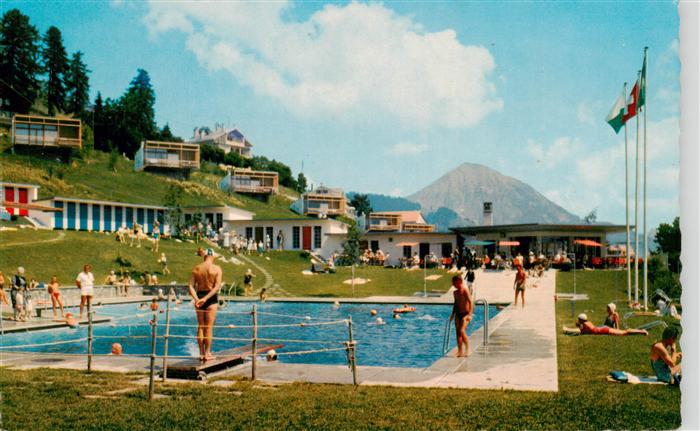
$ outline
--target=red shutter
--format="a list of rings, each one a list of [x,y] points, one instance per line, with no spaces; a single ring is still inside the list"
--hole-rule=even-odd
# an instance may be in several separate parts
[[[19,193],[19,203],[27,204],[28,202],[28,190],[23,188],[19,188],[21,189],[18,189]],[[26,209],[19,209],[18,212],[20,216],[28,216],[28,210]]]
[[[12,187],[5,187],[4,194],[4,201],[9,202],[15,202],[14,197],[14,188]],[[16,210],[15,208],[6,208],[7,212],[11,215],[14,215]]]

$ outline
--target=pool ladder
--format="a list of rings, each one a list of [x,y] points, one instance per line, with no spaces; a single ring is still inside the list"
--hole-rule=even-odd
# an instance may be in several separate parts
[[[483,327],[484,335],[483,345],[488,345],[489,330],[488,332],[489,312],[489,305],[487,299],[477,299],[474,304],[477,305],[484,305]],[[443,340],[442,353],[443,357],[449,349],[450,341],[451,328],[450,327],[451,320],[449,317],[445,325]]]

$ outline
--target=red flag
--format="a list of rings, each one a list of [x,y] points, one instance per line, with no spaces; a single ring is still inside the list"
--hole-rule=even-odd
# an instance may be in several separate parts
[[[626,123],[630,119],[637,115],[638,104],[640,92],[639,90],[640,88],[639,81],[638,79],[631,91],[630,95],[628,99],[627,111],[623,119],[623,123]]]

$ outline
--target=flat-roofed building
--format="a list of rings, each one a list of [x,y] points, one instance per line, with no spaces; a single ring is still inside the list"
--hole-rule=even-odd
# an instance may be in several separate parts
[[[81,149],[82,145],[82,122],[78,119],[49,117],[30,115],[15,114],[12,119],[12,145],[19,146],[50,147],[55,148]]]
[[[222,179],[220,183],[221,189],[228,192],[244,193],[249,194],[277,194],[279,190],[278,180],[279,176],[278,172],[266,171],[256,171],[249,168],[234,168],[228,171],[227,176]]]
[[[275,249],[292,250],[305,250],[317,252],[327,257],[339,247],[339,243],[346,238],[348,227],[346,223],[332,219],[326,219],[297,217],[295,218],[274,218],[232,221],[224,223],[224,232],[234,233],[247,239],[252,239],[257,242],[261,241],[265,242],[269,240],[270,247]]]
[[[134,167],[136,171],[139,171],[151,168],[174,170],[184,170],[199,169],[200,165],[200,146],[193,144],[172,142],[150,141],[143,141],[140,148],[136,153],[134,159]]]
[[[524,224],[490,225],[459,227],[449,229],[457,234],[460,246],[471,241],[481,241],[489,243],[476,246],[477,253],[481,254],[485,252],[491,255],[497,252],[507,257],[516,255],[520,253],[525,256],[531,251],[537,255],[541,253],[550,258],[559,253],[575,252],[580,255],[586,253],[593,257],[605,257],[607,247],[588,247],[575,243],[576,240],[592,240],[597,243],[605,245],[607,236],[614,233],[623,232],[627,229],[624,225],[601,224],[552,224],[526,223]]]

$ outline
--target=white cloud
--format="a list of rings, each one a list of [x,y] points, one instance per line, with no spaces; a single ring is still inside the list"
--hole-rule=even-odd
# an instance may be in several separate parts
[[[385,154],[394,155],[416,155],[424,152],[428,150],[429,146],[426,144],[419,144],[408,142],[400,142],[385,150]]]
[[[534,160],[538,166],[546,168],[552,168],[564,162],[573,160],[577,152],[581,151],[581,145],[578,139],[574,139],[567,137],[559,137],[551,145],[547,146],[532,140],[528,140],[527,149],[530,155]]]
[[[602,103],[598,101],[594,102],[588,101],[583,101],[578,104],[577,110],[577,117],[579,121],[583,124],[592,125],[596,125],[603,118],[600,118],[600,113],[603,109]]]
[[[327,5],[303,22],[292,22],[283,18],[292,3],[280,2],[247,2],[215,3],[183,2],[151,2],[144,22],[154,37],[166,31],[178,31],[187,35],[186,46],[206,69],[228,71],[241,83],[250,87],[259,95],[273,99],[298,116],[365,117],[386,114],[412,127],[444,126],[457,128],[474,126],[489,114],[502,110],[503,102],[497,95],[492,78],[496,63],[486,47],[462,44],[452,29],[429,33],[409,17],[399,15],[381,4]]]
[[[605,148],[586,142],[580,142],[578,138],[560,137],[548,146],[529,140],[527,146],[532,164],[555,173],[556,180],[549,183],[543,194],[549,199],[580,216],[597,207],[599,219],[624,223],[625,199],[625,152],[623,139],[619,139],[615,144]],[[660,121],[648,122],[647,151],[647,186],[650,223],[665,220],[678,213],[679,174],[678,119],[673,116]],[[629,182],[630,204],[633,206],[635,178],[635,139],[633,131],[629,137]],[[639,196],[641,201],[643,190],[643,165],[640,158],[640,184]],[[644,155],[640,141],[640,157]]]

